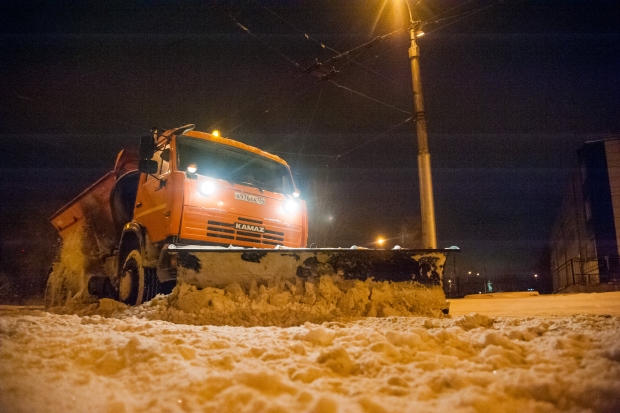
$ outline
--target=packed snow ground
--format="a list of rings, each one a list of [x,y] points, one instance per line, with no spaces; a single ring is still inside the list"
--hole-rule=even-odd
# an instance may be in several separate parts
[[[156,313],[147,311],[148,305],[128,310],[106,300],[96,315],[57,315],[35,308],[0,306],[0,412],[254,412],[426,412],[446,411],[455,412],[620,412],[620,293],[555,296],[496,296],[489,298],[452,300],[451,318],[405,317],[379,317],[287,327],[241,327],[177,324],[151,318]]]

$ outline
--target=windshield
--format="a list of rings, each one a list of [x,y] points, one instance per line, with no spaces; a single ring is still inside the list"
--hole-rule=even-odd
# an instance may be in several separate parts
[[[254,153],[225,145],[199,139],[183,136],[178,138],[178,156],[177,163],[180,170],[185,170],[189,164],[193,163],[197,164],[197,174],[225,180],[230,182],[253,186],[263,190],[287,194],[293,193],[294,188],[290,172],[287,166]]]

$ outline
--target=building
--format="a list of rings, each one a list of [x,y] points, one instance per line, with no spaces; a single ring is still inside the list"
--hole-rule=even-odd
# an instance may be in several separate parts
[[[576,161],[561,209],[553,229],[550,242],[551,266],[554,292],[589,291],[601,291],[620,290],[620,138],[585,142],[577,153]]]

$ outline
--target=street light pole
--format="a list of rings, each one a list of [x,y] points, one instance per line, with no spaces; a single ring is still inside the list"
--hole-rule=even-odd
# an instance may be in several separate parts
[[[410,22],[409,31],[411,42],[409,50],[409,56],[411,64],[413,91],[414,115],[418,147],[418,167],[420,186],[421,218],[422,247],[436,249],[437,247],[435,217],[432,182],[430,154],[428,148],[426,124],[426,119],[420,74],[420,61],[419,48],[417,44],[417,38],[421,35],[420,22],[414,22],[409,7],[407,0],[405,0],[410,14]]]

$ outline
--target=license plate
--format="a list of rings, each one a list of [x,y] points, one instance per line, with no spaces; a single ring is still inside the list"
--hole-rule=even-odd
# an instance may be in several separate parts
[[[266,201],[265,202],[265,198],[258,196],[253,195],[239,192],[235,192],[235,199],[244,201],[249,202],[255,203],[260,205],[264,205]]]
[[[235,229],[238,230],[248,231],[252,232],[263,233],[265,232],[265,228],[261,226],[259,226],[243,223],[235,223]]]

